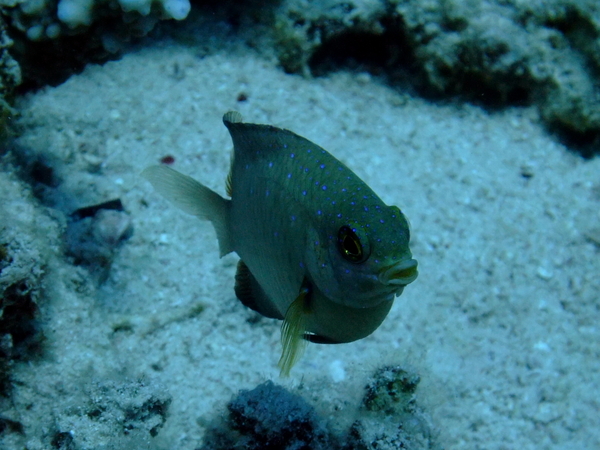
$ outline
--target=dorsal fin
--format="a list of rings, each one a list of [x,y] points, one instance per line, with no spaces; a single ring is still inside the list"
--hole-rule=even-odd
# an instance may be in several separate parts
[[[243,119],[241,114],[239,112],[235,111],[229,111],[223,115],[223,121],[227,126],[227,123],[241,123]]]
[[[228,123],[241,123],[243,119],[241,114],[236,111],[229,111],[223,115],[223,123],[227,126]],[[232,153],[230,161],[230,167],[229,172],[226,179],[226,191],[227,195],[231,198],[233,193],[232,188],[232,173],[234,161],[234,154]]]
[[[226,193],[231,199],[233,196],[232,179],[232,175],[234,163],[234,152],[231,153],[230,162],[230,166],[225,185],[226,189]]]

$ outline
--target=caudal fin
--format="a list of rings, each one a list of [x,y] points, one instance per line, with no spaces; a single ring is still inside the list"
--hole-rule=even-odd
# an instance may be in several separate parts
[[[229,212],[230,200],[225,199],[218,194],[192,178],[182,174],[166,166],[150,166],[143,171],[141,175],[151,183],[158,193],[187,213],[211,221],[217,234],[221,257],[233,251],[229,233]]]

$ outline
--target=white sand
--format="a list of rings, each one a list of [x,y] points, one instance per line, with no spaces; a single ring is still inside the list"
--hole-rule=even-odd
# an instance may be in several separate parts
[[[108,280],[98,291],[91,288],[84,269],[65,266],[50,267],[49,298],[42,308],[49,353],[42,361],[15,367],[15,374],[25,385],[14,389],[15,406],[29,433],[47,410],[54,410],[62,427],[71,426],[80,438],[84,433],[58,407],[79,386],[95,380],[139,377],[164,384],[173,397],[167,422],[153,442],[160,448],[193,449],[198,446],[208,424],[239,389],[251,388],[268,378],[292,388],[302,385],[301,394],[342,431],[355,415],[367,377],[380,365],[401,364],[422,374],[417,397],[439,429],[439,444],[452,449],[517,449],[600,448],[599,410],[600,400],[600,333],[598,328],[600,247],[585,236],[600,226],[600,159],[584,161],[546,135],[533,109],[511,109],[491,115],[474,106],[436,105],[400,94],[365,75],[337,74],[314,80],[284,74],[248,49],[197,57],[194,49],[176,46],[148,48],[101,67],[90,67],[58,88],[48,89],[22,100],[24,134],[18,142],[63,160],[64,188],[77,194],[82,207],[119,196],[134,220],[135,233],[119,252]],[[256,315],[237,302],[233,290],[236,256],[219,259],[216,238],[210,225],[186,216],[159,197],[138,173],[167,154],[175,156],[175,167],[223,193],[231,143],[220,117],[229,109],[240,110],[246,121],[286,127],[326,148],[360,175],[387,203],[399,205],[412,223],[412,251],[420,266],[420,278],[406,289],[379,330],[365,340],[338,346],[310,345],[289,379],[279,379],[276,364],[280,354],[279,322],[267,319],[248,323]],[[131,323],[133,332],[112,332],[115,325]],[[189,313],[200,303],[207,308],[199,315]],[[249,95],[246,102],[235,101],[240,91]],[[523,169],[534,175],[528,180],[521,175]]]

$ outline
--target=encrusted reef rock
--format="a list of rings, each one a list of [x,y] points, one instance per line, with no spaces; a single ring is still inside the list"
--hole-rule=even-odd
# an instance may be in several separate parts
[[[0,0],[0,9],[15,42],[14,56],[19,62],[25,75],[26,87],[40,87],[47,84],[56,85],[61,83],[71,75],[80,71],[90,62],[101,62],[117,57],[123,48],[131,39],[147,35],[160,20],[170,19],[181,20],[186,18],[190,10],[189,0]]]
[[[314,449],[329,449],[336,448],[331,438],[326,432],[319,418],[312,407],[302,398],[289,392],[284,388],[268,381],[253,389],[243,391],[227,405],[229,412],[229,422],[220,428],[216,429],[210,434],[201,450],[240,449],[250,450],[255,449],[273,450]]]
[[[45,214],[42,208],[35,206],[30,189],[16,178],[12,173],[0,171],[0,258],[0,394],[8,389],[9,371],[14,360],[25,360],[36,356],[43,341],[43,336],[38,320],[38,312],[44,280],[46,263],[58,252],[56,245],[60,240],[58,224]]]
[[[151,29],[159,19],[171,19],[182,20],[186,18],[190,10],[189,0],[1,0],[0,4],[4,9],[4,13],[9,19],[11,25],[22,32],[32,41],[39,41],[49,39],[55,39],[62,35],[67,35],[80,32],[96,23],[100,22],[107,17],[117,18],[126,23],[130,24],[133,29]]]
[[[38,400],[32,409],[40,408],[37,403],[48,403],[43,407],[47,415],[39,417],[36,422],[23,424],[11,418],[0,417],[0,442],[14,448],[71,450],[140,448],[151,449],[159,449],[154,440],[167,420],[171,397],[164,386],[153,382],[104,380],[91,382],[85,378],[73,383],[64,383],[59,392],[42,386],[38,387],[44,394],[44,400]],[[10,408],[5,414],[19,418]],[[50,387],[58,382],[50,379],[49,383]],[[2,432],[9,427],[13,428],[2,436]]]
[[[439,449],[433,428],[428,417],[417,404],[415,391],[420,380],[419,376],[398,366],[390,366],[378,369],[367,385],[362,407],[356,413],[356,418],[346,435],[339,435],[328,430],[326,423],[304,399],[269,381],[262,384],[251,390],[243,390],[227,406],[229,413],[227,421],[211,428],[200,450],[251,449],[374,450],[393,450],[401,448],[411,450]]]
[[[281,2],[225,2],[219,5],[203,4],[200,14],[231,22],[233,29],[239,29],[240,23],[272,30],[272,43],[281,65],[286,72],[317,75],[349,65],[385,75],[389,82],[434,98],[458,97],[490,107],[536,104],[547,127],[588,158],[600,148],[600,11],[595,0],[392,0],[329,0],[317,2],[285,0]],[[15,53],[33,86],[61,83],[75,67],[81,69],[87,62],[105,60],[118,52],[130,38],[147,34],[160,19],[185,19],[190,11],[190,0],[0,0],[3,14],[17,42]]]
[[[590,156],[600,148],[600,11],[595,0],[508,1],[492,0],[453,1],[449,0],[328,1],[313,3],[309,9],[302,0],[289,0],[281,5],[276,16],[275,33],[280,64],[285,70],[292,73],[317,74],[348,64],[385,74],[391,83],[407,85],[428,96],[438,97],[457,96],[488,106],[524,105],[537,104],[549,129],[558,133],[571,144],[580,147],[583,156]]]
[[[19,65],[10,55],[9,50],[12,46],[14,42],[8,36],[3,18],[0,15],[0,143],[4,141],[7,136],[7,121],[12,113],[10,105],[14,94],[15,89],[21,82],[21,73]]]
[[[377,370],[368,382],[363,400],[364,413],[352,425],[348,438],[352,448],[364,450],[394,450],[400,448],[411,450],[440,449],[436,439],[436,433],[429,417],[418,404],[416,391],[420,381],[419,375],[400,366],[386,366]]]

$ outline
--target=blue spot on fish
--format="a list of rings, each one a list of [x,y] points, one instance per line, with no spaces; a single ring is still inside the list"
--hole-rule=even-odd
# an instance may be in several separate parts
[[[322,190],[327,190],[327,186],[325,185],[323,185],[322,188]]]

